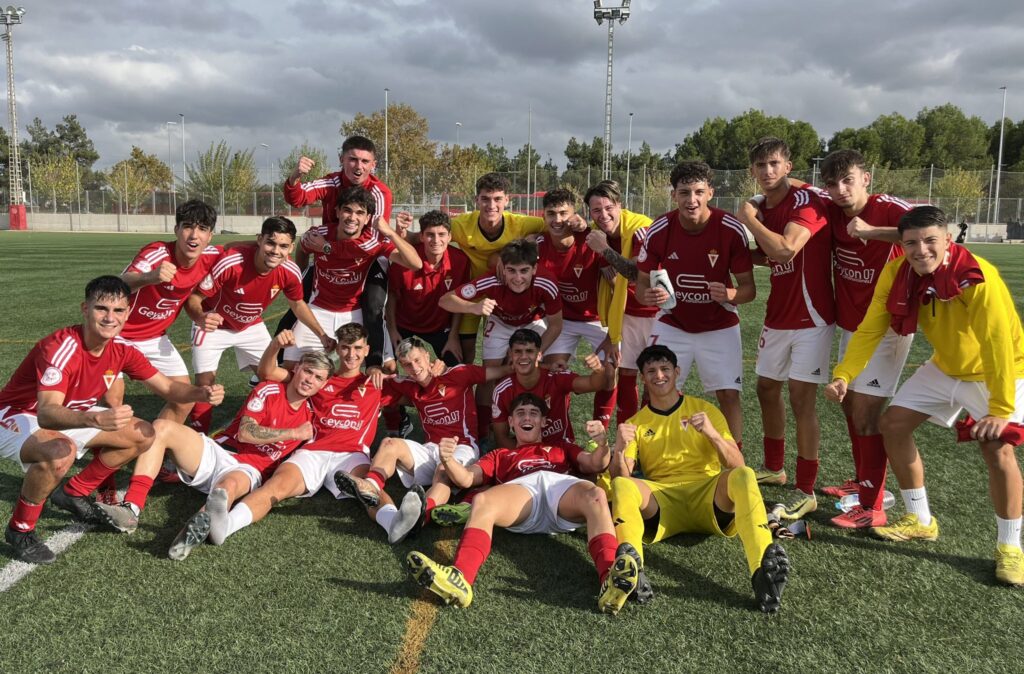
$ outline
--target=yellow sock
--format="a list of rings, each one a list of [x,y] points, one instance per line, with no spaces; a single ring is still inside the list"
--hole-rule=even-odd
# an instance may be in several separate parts
[[[767,515],[753,469],[743,466],[732,470],[728,475],[727,490],[729,496],[735,505],[735,521],[737,533],[743,545],[751,575],[759,568],[763,554],[772,542],[772,537],[767,522]]]
[[[641,512],[641,494],[637,486],[630,478],[616,477],[612,481],[612,512],[616,536],[619,543],[628,543],[632,545],[640,556],[642,566],[643,558],[643,549],[642,542],[644,531],[644,522]]]

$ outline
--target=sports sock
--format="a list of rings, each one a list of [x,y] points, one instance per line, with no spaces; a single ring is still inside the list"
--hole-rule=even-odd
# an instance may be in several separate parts
[[[124,503],[133,504],[141,511],[145,506],[148,495],[154,483],[154,479],[144,475],[133,475],[129,482],[129,486],[124,499]]]
[[[117,471],[119,467],[108,467],[103,463],[98,453],[83,470],[68,481],[64,488],[67,494],[76,497],[84,497],[89,495],[107,478]]]
[[[916,515],[920,524],[924,526],[930,525],[932,520],[925,487],[914,489],[900,489],[901,493],[907,513]]]
[[[639,399],[637,387],[637,376],[634,374],[624,374],[620,373],[618,384],[616,389],[618,410],[617,415],[617,423],[623,423],[636,414],[639,408]]]
[[[735,505],[734,520],[738,536],[743,546],[751,576],[759,568],[765,551],[773,541],[767,522],[767,514],[753,469],[746,466],[742,466],[729,472],[727,479],[727,493]]]
[[[764,466],[767,470],[774,471],[778,471],[782,470],[784,466],[785,448],[785,438],[771,438],[766,436],[763,440],[764,454]]]
[[[1010,519],[1004,519],[996,516],[998,535],[998,544],[1008,545],[1021,548],[1021,536],[1022,518]],[[18,500],[20,505],[21,499]]]
[[[862,478],[862,445],[861,436],[856,433],[852,417],[846,416],[845,418],[849,437],[851,441],[851,450],[854,467],[854,478],[858,483]]]
[[[477,439],[479,443],[483,443],[488,437],[490,433],[491,421],[491,406],[486,404],[478,404],[476,405],[477,421]]]
[[[212,425],[213,407],[210,403],[202,402],[198,402],[194,404],[189,416],[187,424],[195,430],[202,433],[208,433],[211,425]]]
[[[251,510],[244,503],[238,503],[228,514],[228,525],[225,538],[229,536],[252,523],[253,517]]]
[[[226,491],[222,489],[214,489],[207,499],[205,509],[210,518],[210,530],[208,539],[212,545],[221,545],[230,533],[230,513],[228,509],[228,496]],[[242,504],[237,504],[236,509],[242,507]]]
[[[437,506],[436,502],[433,498],[429,497],[426,499],[426,503],[424,517],[424,524],[428,523],[430,522],[432,510]]]
[[[588,541],[588,550],[594,562],[600,582],[603,582],[615,559],[615,554],[618,543],[617,539],[614,535],[605,533],[598,535]]]
[[[44,507],[44,503],[34,504],[29,502],[19,495],[8,526],[12,530],[23,533],[33,531]],[[1019,519],[1018,521],[1018,533],[1019,531]]]
[[[379,490],[383,492],[387,478],[378,468],[369,469],[365,479],[372,482],[377,486]]]
[[[98,490],[103,491],[108,489],[116,491],[116,480],[114,474],[112,474],[105,479],[101,483],[97,488]]]
[[[866,508],[878,510],[882,509],[882,504],[886,479],[887,457],[885,451],[883,437],[878,434],[867,436],[856,436],[855,441],[860,447],[860,467],[858,472],[859,480],[858,492],[861,505]]]
[[[390,431],[395,431],[400,428],[401,420],[401,410],[396,406],[383,407],[382,414],[385,424],[385,428]]]
[[[489,555],[491,548],[491,536],[481,529],[470,527],[465,528],[455,555],[453,565],[461,571],[466,581],[471,585],[475,582],[478,571]]]
[[[601,421],[607,428],[610,424],[611,417],[616,405],[617,397],[617,392],[614,388],[610,390],[597,391],[594,395],[593,408],[593,418]]]
[[[797,456],[796,483],[796,488],[807,494],[813,494],[815,484],[819,467],[819,461],[807,459]]]
[[[642,566],[643,560],[643,546],[644,522],[641,512],[642,497],[638,487],[632,479],[624,477],[614,477],[612,481],[612,512],[617,540],[622,543],[630,543],[640,556]]]
[[[387,532],[389,532],[392,522],[398,513],[397,507],[393,504],[386,504],[379,508],[375,517],[375,521]]]

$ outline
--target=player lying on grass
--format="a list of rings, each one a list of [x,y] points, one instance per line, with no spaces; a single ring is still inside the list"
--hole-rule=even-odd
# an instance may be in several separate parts
[[[296,448],[313,437],[311,397],[319,392],[333,372],[333,366],[324,352],[310,352],[303,354],[292,378],[287,384],[279,382],[262,382],[254,388],[228,428],[213,438],[170,420],[154,421],[155,438],[149,451],[163,455],[165,451],[175,464],[181,482],[206,494],[226,495],[227,507],[244,495],[259,487]],[[168,553],[171,559],[184,560],[194,547],[206,540],[210,530],[210,515],[205,509],[192,516],[173,542]],[[123,507],[97,503],[97,507],[115,529],[126,532],[133,531],[139,520],[130,516]]]
[[[373,519],[382,500],[389,501],[384,490],[385,482],[397,472],[405,488],[428,487],[423,500],[423,517],[425,522],[434,506],[446,504],[451,496],[451,485],[445,471],[441,469],[440,445],[446,437],[456,441],[453,460],[464,466],[474,462],[480,457],[475,437],[476,424],[473,385],[505,376],[511,369],[506,366],[486,368],[474,365],[458,365],[434,374],[440,361],[432,361],[425,342],[417,337],[411,337],[399,342],[396,351],[397,360],[408,376],[386,381],[384,387],[394,389],[396,395],[412,401],[418,411],[427,440],[425,444],[399,438],[385,438],[378,448],[365,478],[343,471],[336,473],[335,480],[339,491],[360,501]],[[410,532],[402,516],[387,530],[390,544],[398,542]]]
[[[636,363],[651,401],[618,429],[610,469],[612,476],[612,507],[618,541],[624,545],[615,561],[616,569],[623,568],[623,576],[634,575],[643,566],[643,543],[651,544],[681,533],[697,533],[724,536],[739,535],[746,557],[757,604],[761,610],[772,615],[778,611],[789,570],[789,561],[783,548],[772,541],[765,509],[753,469],[745,466],[743,456],[732,438],[723,415],[715,406],[703,400],[681,395],[676,388],[679,375],[676,354],[664,345],[645,347]],[[627,598],[621,594],[609,598],[609,604],[621,606]],[[645,479],[631,477],[638,462]]]
[[[221,386],[195,387],[186,382],[175,381],[156,370],[141,352],[117,338],[129,314],[130,287],[116,276],[102,276],[88,282],[81,307],[83,323],[58,330],[36,344],[0,393],[0,456],[16,461],[26,474],[4,537],[20,560],[32,563],[52,563],[56,556],[33,532],[48,495],[55,506],[71,513],[75,520],[91,523],[101,522],[88,495],[121,467],[150,448],[155,434],[149,422],[136,418],[130,406],[121,404],[107,409],[97,405],[122,372],[142,382],[148,389],[170,402],[184,404],[200,401],[219,404],[224,396]],[[57,486],[75,460],[91,450],[94,454],[92,461],[62,486]]]
[[[495,525],[516,533],[562,533],[572,531],[585,523],[587,527],[588,548],[595,563],[604,594],[611,583],[636,584],[636,578],[622,578],[612,569],[617,545],[605,493],[594,484],[574,476],[580,472],[596,473],[607,468],[609,453],[604,426],[597,420],[588,421],[588,433],[600,442],[597,450],[589,454],[573,444],[542,441],[541,431],[546,419],[547,407],[542,399],[527,392],[513,402],[510,421],[518,441],[516,449],[497,449],[487,454],[476,463],[466,468],[455,459],[455,439],[445,438],[440,447],[441,463],[453,485],[467,489],[484,485],[495,485],[476,495],[452,565],[442,566],[416,550],[407,556],[407,568],[417,582],[450,604],[468,607],[473,599],[473,586],[479,569],[490,553],[492,534]]]
[[[969,430],[969,438],[977,440],[989,473],[989,491],[995,510],[998,535],[994,562],[997,581],[1011,585],[1024,585],[1024,554],[1021,550],[1022,479],[1014,448],[1024,441],[1024,336],[1011,294],[995,266],[952,241],[944,211],[932,206],[919,206],[905,214],[897,224],[905,256],[891,261],[884,266],[865,317],[855,332],[825,394],[831,399],[842,402],[850,384],[861,372],[890,328],[898,335],[909,335],[919,328],[933,348],[933,356],[900,386],[880,421],[886,452],[900,489],[907,513],[893,525],[872,527],[872,533],[887,540],[935,540],[940,532],[936,518],[931,514],[924,483],[924,467],[912,434],[927,420],[950,428],[964,409],[977,421]]]

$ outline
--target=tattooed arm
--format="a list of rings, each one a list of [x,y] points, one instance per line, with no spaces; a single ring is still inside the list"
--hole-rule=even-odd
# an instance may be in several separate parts
[[[300,440],[306,440],[311,438],[313,434],[312,426],[308,421],[295,428],[279,429],[261,426],[252,418],[248,416],[243,416],[237,436],[239,441],[250,444],[268,444],[281,441]]]
[[[638,277],[638,268],[635,262],[624,257],[613,249],[609,247],[605,249],[602,255],[609,265],[615,269],[617,273],[625,277],[630,281],[636,281]]]

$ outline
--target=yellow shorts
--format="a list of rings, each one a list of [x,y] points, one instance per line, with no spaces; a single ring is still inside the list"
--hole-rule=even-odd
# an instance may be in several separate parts
[[[463,314],[460,322],[459,331],[460,336],[476,336],[479,328],[481,317],[475,314]]]
[[[725,531],[721,530],[715,515],[714,496],[721,474],[709,477],[681,483],[666,483],[643,480],[653,494],[659,506],[660,513],[656,530],[645,532],[644,543],[654,543],[681,533],[707,534],[730,537],[735,535],[735,521],[730,522]]]

